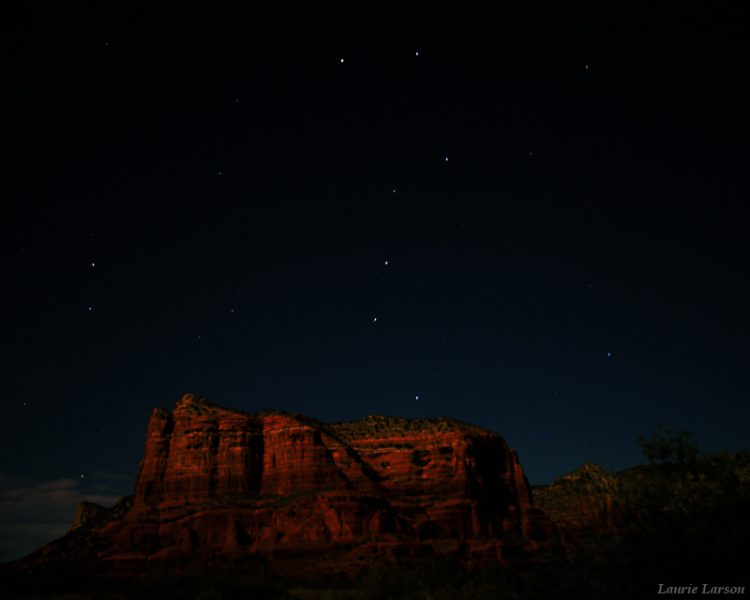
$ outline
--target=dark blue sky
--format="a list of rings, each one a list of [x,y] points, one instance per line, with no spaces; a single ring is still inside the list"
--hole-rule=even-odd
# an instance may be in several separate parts
[[[335,422],[380,413],[410,416],[452,416],[497,430],[518,451],[532,483],[544,482],[589,460],[617,470],[642,461],[635,437],[652,432],[658,423],[693,431],[704,450],[747,449],[748,297],[748,61],[747,12],[735,6],[668,5],[537,15],[510,13],[490,23],[480,15],[413,22],[387,12],[337,28],[219,14],[163,14],[134,5],[120,11],[82,7],[20,9],[3,23],[3,170],[1,189],[3,407],[0,417],[0,505],[8,508],[51,491],[55,531],[63,529],[70,503],[84,495],[102,499],[131,491],[152,406],[170,406],[186,390],[247,412],[270,406]],[[9,537],[49,531],[33,515],[53,514],[48,506],[0,524],[0,553],[18,554]]]

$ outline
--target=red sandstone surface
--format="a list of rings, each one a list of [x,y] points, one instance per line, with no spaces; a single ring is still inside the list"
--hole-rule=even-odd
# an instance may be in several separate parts
[[[85,557],[87,568],[103,574],[126,574],[220,564],[260,569],[267,573],[304,575],[345,574],[356,572],[377,558],[405,562],[443,555],[458,558],[468,567],[490,560],[507,561],[528,559],[553,533],[551,521],[532,504],[529,486],[515,452],[496,433],[451,419],[425,420],[375,416],[351,423],[325,424],[303,416],[268,412],[249,414],[219,407],[193,395],[185,395],[171,412],[155,408],[148,425],[145,452],[132,496],[113,509],[108,519],[97,513],[96,522],[80,524],[65,537],[35,552],[24,564],[43,563],[51,557]]]

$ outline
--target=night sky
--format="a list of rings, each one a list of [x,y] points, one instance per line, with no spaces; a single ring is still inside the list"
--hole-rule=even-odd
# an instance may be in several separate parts
[[[204,6],[205,12],[178,13],[130,4],[114,9],[91,3],[6,9],[0,21],[0,166],[2,410],[0,414],[0,561],[15,557],[66,531],[76,501],[87,498],[106,503],[131,492],[152,407],[170,407],[186,391],[247,412],[271,407],[336,422],[376,413],[425,417],[449,415],[496,430],[516,449],[532,483],[543,483],[590,460],[614,471],[643,461],[635,437],[653,432],[658,424],[693,431],[703,451],[748,449],[750,304],[749,195],[750,18],[746,3],[680,2],[576,9],[420,14],[415,18],[374,6],[359,14],[242,15]]]

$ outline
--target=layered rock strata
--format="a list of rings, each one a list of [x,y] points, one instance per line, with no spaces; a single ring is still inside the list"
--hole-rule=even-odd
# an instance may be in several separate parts
[[[528,557],[554,533],[552,523],[532,503],[529,485],[516,455],[498,434],[451,419],[425,420],[374,416],[350,423],[324,424],[303,416],[271,412],[248,414],[216,406],[197,396],[185,395],[171,412],[155,408],[148,426],[145,452],[127,510],[119,510],[103,523],[97,518],[90,527],[84,523],[66,536],[31,557],[86,549],[92,569],[102,573],[141,573],[156,569],[183,569],[224,563],[235,567],[306,576],[355,573],[378,557],[388,561],[417,561],[444,555],[454,557],[469,567],[488,560],[505,561]]]

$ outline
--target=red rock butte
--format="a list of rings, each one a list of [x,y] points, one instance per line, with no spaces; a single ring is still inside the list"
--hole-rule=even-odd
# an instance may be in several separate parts
[[[449,418],[419,420],[373,415],[358,421],[327,424],[299,415],[268,411],[253,414],[222,408],[191,394],[182,397],[171,412],[155,408],[148,424],[145,452],[136,481],[134,496],[33,554],[26,562],[42,562],[54,556],[85,556],[90,569],[102,574],[126,574],[227,564],[237,568],[260,569],[265,573],[304,576],[343,575],[356,573],[376,559],[406,563],[440,557],[456,558],[469,568],[488,561],[528,561],[553,535],[553,527],[546,515],[533,506],[528,483],[516,454],[497,433]]]

